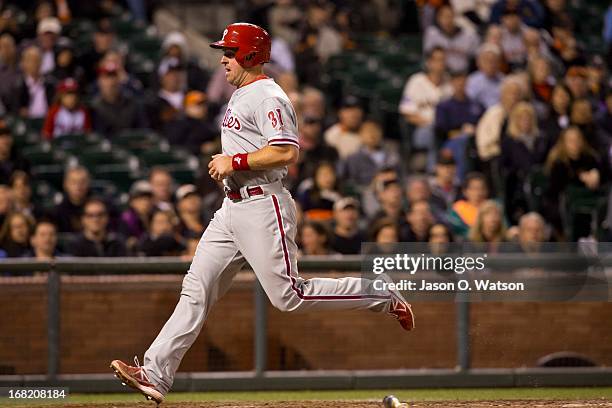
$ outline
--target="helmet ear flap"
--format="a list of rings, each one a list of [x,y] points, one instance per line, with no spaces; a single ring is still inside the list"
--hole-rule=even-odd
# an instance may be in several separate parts
[[[257,53],[257,52],[254,51],[244,55],[243,59],[243,63],[245,67],[249,68],[256,64],[253,64],[253,60]]]

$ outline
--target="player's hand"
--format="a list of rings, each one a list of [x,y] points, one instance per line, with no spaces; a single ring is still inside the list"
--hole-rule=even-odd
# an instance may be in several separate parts
[[[209,172],[210,176],[215,180],[220,181],[226,178],[234,172],[232,164],[232,158],[221,154],[217,154],[212,156],[212,160],[208,163]]]

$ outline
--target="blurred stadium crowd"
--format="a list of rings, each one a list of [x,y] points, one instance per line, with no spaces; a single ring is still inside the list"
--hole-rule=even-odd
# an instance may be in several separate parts
[[[612,36],[612,8],[605,1],[537,0],[304,1],[296,0],[256,1],[238,1],[240,19],[265,26],[273,36],[272,61],[266,69],[291,97],[299,117],[301,154],[299,163],[291,168],[286,182],[298,203],[301,223],[298,239],[303,254],[357,254],[363,242],[481,242],[492,252],[502,242],[610,240],[612,215],[609,196],[612,130],[611,56]],[[0,256],[50,258],[58,256],[193,255],[200,236],[224,196],[223,191],[206,173],[209,158],[220,149],[219,126],[233,88],[226,83],[222,69],[205,70],[191,54],[185,35],[176,31],[160,37],[147,18],[153,11],[147,1],[0,1]]]

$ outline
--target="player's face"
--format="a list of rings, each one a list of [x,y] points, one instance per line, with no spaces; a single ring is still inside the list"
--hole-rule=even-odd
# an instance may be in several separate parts
[[[236,52],[231,49],[225,49],[222,57],[220,62],[225,68],[226,79],[231,85],[238,86],[242,83],[246,75],[246,70],[235,60]]]

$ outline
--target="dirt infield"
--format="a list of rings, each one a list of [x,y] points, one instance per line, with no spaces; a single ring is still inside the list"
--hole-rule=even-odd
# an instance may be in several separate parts
[[[573,400],[569,401],[555,400],[508,400],[506,401],[464,401],[460,402],[444,401],[437,402],[433,401],[408,403],[408,408],[484,408],[497,407],[538,408],[542,407],[577,408],[587,408],[600,407],[612,408],[612,401],[606,400]],[[382,403],[375,401],[299,401],[283,402],[279,401],[264,403],[260,402],[254,403],[245,402],[235,403],[228,402],[224,403],[219,402],[211,403],[180,403],[162,404],[159,408],[371,408],[382,407]],[[127,404],[111,403],[104,404],[71,404],[66,407],[72,408],[155,408],[155,404],[147,403],[131,403]],[[49,407],[49,404],[41,407]]]

